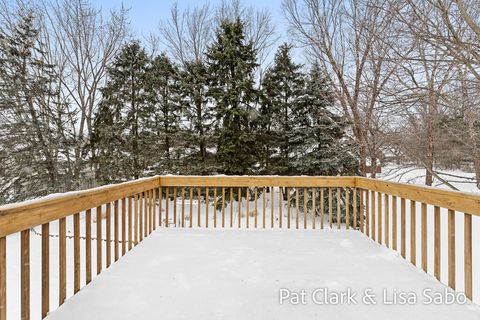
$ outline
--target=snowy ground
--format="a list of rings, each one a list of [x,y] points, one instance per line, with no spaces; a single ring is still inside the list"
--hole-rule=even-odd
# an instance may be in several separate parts
[[[412,166],[401,166],[392,164],[388,164],[382,168],[382,173],[377,175],[377,178],[385,180],[415,184],[421,185],[425,185],[425,169],[423,168]],[[459,170],[448,170],[438,169],[437,171],[442,179],[446,180],[459,190],[465,192],[480,193],[480,189],[478,189],[475,183],[475,174],[471,172],[467,172]],[[439,180],[434,178],[433,186],[444,189],[451,190],[452,189]]]
[[[428,300],[434,293],[446,297],[444,286],[406,262],[394,252],[380,246],[357,232],[352,231],[274,230],[196,230],[160,229],[139,245],[135,250],[102,274],[98,278],[49,316],[49,320],[64,319],[191,319],[311,319],[336,319],[476,319],[480,318],[480,308],[471,304],[427,305]],[[322,293],[318,290],[314,300],[312,294],[318,289],[327,287],[331,292],[341,292],[350,288],[352,293],[357,293],[349,303],[342,306],[317,304],[325,302]],[[406,292],[417,296],[417,301],[411,305],[389,305],[396,293]],[[289,289],[291,296],[305,289],[305,305],[285,297]],[[371,289],[375,296],[372,301],[376,302],[375,308],[363,302],[365,290]],[[280,305],[280,289],[285,299]],[[423,294],[424,289],[433,290]]]

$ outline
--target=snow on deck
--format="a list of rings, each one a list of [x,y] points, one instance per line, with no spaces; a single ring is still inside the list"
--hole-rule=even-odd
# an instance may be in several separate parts
[[[480,319],[480,307],[470,304],[426,305],[427,299],[421,292],[426,289],[445,298],[446,287],[399,257],[397,253],[377,244],[357,231],[281,230],[204,230],[159,229],[147,238],[132,251],[116,263],[50,315],[47,319],[116,319],[306,319]],[[318,290],[315,302],[311,295],[319,288],[327,288],[332,292],[342,292],[348,289],[357,294],[353,299],[356,303],[342,305],[321,305],[322,295]],[[293,291],[305,290],[305,304],[295,304],[295,300],[285,299],[282,305],[279,301],[281,289],[288,289],[293,298]],[[418,303],[411,305],[390,305],[396,292],[416,295]],[[369,288],[374,288],[376,306],[365,304],[362,299]],[[383,289],[387,292],[387,301],[383,301]]]

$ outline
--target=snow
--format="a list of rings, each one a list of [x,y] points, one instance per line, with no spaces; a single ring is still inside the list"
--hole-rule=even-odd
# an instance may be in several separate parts
[[[470,304],[426,305],[422,291],[428,288],[439,294],[444,294],[445,286],[415,268],[392,251],[375,243],[357,231],[301,230],[253,230],[159,229],[140,244],[129,254],[103,273],[98,278],[58,309],[49,315],[48,320],[65,319],[195,319],[310,319],[314,318],[333,319],[466,319],[479,319],[480,307]],[[310,298],[314,290],[323,287],[339,292],[349,288],[356,293],[357,304],[343,305],[318,305]],[[280,304],[280,289],[300,292],[303,288],[306,293],[305,304],[294,305],[287,300]],[[417,295],[419,301],[412,305],[387,305],[395,292],[410,292]],[[362,302],[363,292],[372,287],[377,305],[373,307]],[[383,289],[387,290],[387,301],[383,302]]]
[[[425,186],[425,169],[420,167],[410,166],[402,166],[393,164],[389,164],[382,168],[382,173],[377,174],[377,178],[384,180],[408,183],[421,185]],[[437,169],[435,170],[443,180],[444,179],[450,183],[460,191],[474,193],[480,193],[480,189],[478,189],[475,183],[475,173],[458,170]],[[439,188],[450,190],[452,189],[434,177],[434,181],[433,186]],[[452,177],[457,176],[459,177]]]

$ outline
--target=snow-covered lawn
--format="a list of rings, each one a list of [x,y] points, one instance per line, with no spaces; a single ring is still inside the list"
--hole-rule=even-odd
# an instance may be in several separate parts
[[[473,305],[444,305],[424,304],[435,292],[445,297],[446,287],[403,260],[398,254],[375,243],[357,231],[271,230],[202,230],[158,229],[128,255],[103,273],[98,278],[49,316],[49,320],[64,319],[261,319],[325,319],[479,319],[480,307]],[[320,305],[324,300],[319,290],[313,299],[314,290],[327,287],[331,293],[344,291],[350,288],[352,294],[356,293],[349,305]],[[407,292],[416,296],[418,300],[414,305],[389,305],[396,293]],[[375,296],[376,306],[368,305],[362,301],[368,288]],[[298,293],[305,289],[305,304],[300,303],[295,305],[294,292]],[[382,298],[386,289],[386,301]],[[280,298],[281,293],[284,298],[281,305]]]
[[[410,166],[405,166],[392,164],[388,164],[382,168],[382,173],[378,174],[377,178],[385,180],[414,184],[423,185],[425,184],[425,169],[420,167]],[[478,189],[475,183],[475,175],[473,172],[469,172],[458,170],[454,170],[438,169],[439,176],[447,181],[459,190],[465,192],[480,193],[480,189]],[[438,179],[434,178],[433,186],[444,189],[453,190]]]

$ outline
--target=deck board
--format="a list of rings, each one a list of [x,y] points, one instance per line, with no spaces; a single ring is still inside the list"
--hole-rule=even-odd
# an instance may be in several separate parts
[[[50,320],[63,319],[206,319],[434,319],[479,319],[480,309],[475,305],[423,305],[422,291],[427,288],[443,294],[445,286],[401,258],[397,253],[379,245],[358,232],[342,230],[239,230],[161,229],[154,232],[134,249],[46,318]],[[356,300],[359,304],[345,305],[317,305],[312,300],[311,295],[314,289],[326,287],[333,291],[343,291],[348,288],[357,293]],[[414,305],[384,305],[382,298],[384,288],[390,293],[414,291],[420,300]],[[279,304],[279,291],[283,288],[306,291],[306,305]],[[373,288],[377,303],[376,307],[363,304],[360,297],[367,288]]]

